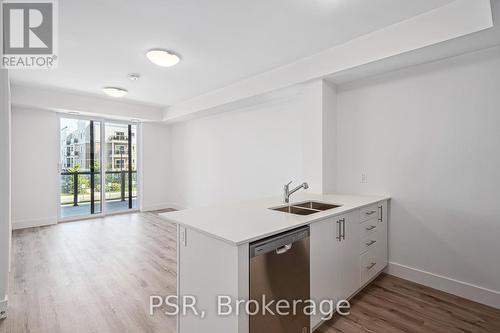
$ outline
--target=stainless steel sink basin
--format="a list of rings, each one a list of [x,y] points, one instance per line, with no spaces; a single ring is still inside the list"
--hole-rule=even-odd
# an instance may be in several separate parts
[[[292,214],[301,215],[308,215],[336,208],[341,206],[339,205],[329,204],[325,203],[312,201],[307,201],[309,202],[304,202],[300,203],[292,204],[285,206],[271,208],[269,209]]]
[[[272,208],[270,209],[283,212],[288,213],[299,215],[308,215],[316,213],[318,211],[303,208],[292,206],[283,206],[285,207]]]
[[[311,201],[307,202],[306,202],[298,204],[294,204],[295,207],[301,207],[316,210],[323,211],[340,207],[339,205],[330,204],[326,203]]]

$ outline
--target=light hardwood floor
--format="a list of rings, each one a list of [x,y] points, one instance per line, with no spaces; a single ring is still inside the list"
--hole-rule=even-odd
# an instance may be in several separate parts
[[[55,333],[78,332],[156,332],[175,333],[175,319],[158,312],[153,316],[149,316],[149,295],[173,295],[176,290],[176,253],[175,226],[164,221],[152,213],[134,213],[78,222],[65,223],[53,226],[15,231],[13,239],[13,269],[10,282],[10,305],[8,318],[0,323],[0,333],[15,332]],[[500,311],[384,274],[352,300],[351,316],[337,317],[323,325],[317,332],[321,333],[346,332],[426,332],[500,332]]]
[[[149,295],[176,294],[176,226],[165,222],[154,214],[135,213],[108,217],[100,219],[65,223],[53,226],[14,231],[8,318],[0,324],[0,333],[13,332],[61,333],[74,332],[175,332],[175,319],[162,315],[149,316]]]

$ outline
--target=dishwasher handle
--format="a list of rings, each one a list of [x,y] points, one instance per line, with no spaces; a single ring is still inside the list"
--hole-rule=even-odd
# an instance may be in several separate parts
[[[269,237],[265,239],[254,242],[249,244],[249,257],[251,258],[255,257],[269,253],[283,254],[291,250],[293,246],[293,243],[298,242],[310,237],[310,231],[309,226],[304,226],[291,231],[282,233],[274,236]]]
[[[287,244],[277,249],[276,250],[276,254],[280,255],[285,253],[292,249],[292,243],[288,244]]]

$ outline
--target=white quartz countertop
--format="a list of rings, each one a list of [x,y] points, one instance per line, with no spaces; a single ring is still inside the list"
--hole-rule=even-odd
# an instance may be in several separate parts
[[[196,230],[235,245],[247,243],[318,221],[329,217],[339,215],[381,201],[389,199],[389,196],[365,196],[336,194],[332,195],[318,195],[302,193],[291,197],[290,204],[299,203],[310,200],[339,205],[340,207],[305,216],[286,213],[269,209],[270,208],[284,205],[281,198],[277,197],[244,202],[196,208],[164,213],[159,215],[166,220]]]

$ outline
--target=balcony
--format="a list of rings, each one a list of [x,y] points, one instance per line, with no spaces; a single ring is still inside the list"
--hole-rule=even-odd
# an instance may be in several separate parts
[[[82,172],[61,172],[61,197],[60,202],[62,218],[67,218],[102,213],[101,172],[80,171]],[[106,212],[114,212],[125,211],[131,208],[137,208],[137,171],[130,172],[132,177],[132,197],[129,196],[129,182],[128,171],[107,171],[105,175],[104,187],[105,187],[104,199],[106,204]]]

